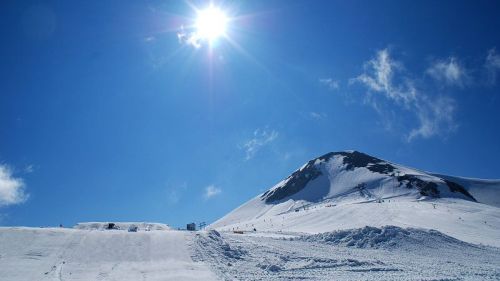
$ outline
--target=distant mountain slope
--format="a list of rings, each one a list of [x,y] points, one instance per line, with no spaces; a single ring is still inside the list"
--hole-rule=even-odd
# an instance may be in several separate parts
[[[314,233],[349,228],[390,225],[418,227],[436,229],[452,236],[463,238],[470,242],[500,244],[494,241],[500,238],[500,210],[497,199],[486,198],[488,194],[496,194],[489,190],[497,185],[481,185],[481,192],[478,183],[486,183],[479,180],[473,185],[471,180],[432,174],[379,159],[357,151],[346,151],[329,153],[309,161],[299,169],[267,191],[245,203],[211,225],[211,227],[221,230],[244,229],[249,230],[256,228],[260,230],[301,232]]]
[[[439,174],[433,174],[444,179],[455,182],[466,188],[467,190],[478,202],[498,207],[500,207],[500,180],[480,179],[451,176]]]

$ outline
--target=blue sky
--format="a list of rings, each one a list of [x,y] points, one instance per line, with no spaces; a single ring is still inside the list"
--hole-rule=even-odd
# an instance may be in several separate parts
[[[430,171],[471,177],[499,178],[500,68],[499,3],[492,1],[237,1],[215,2],[229,17],[226,36],[209,45],[205,40],[188,41],[196,15],[193,7],[203,9],[209,2],[155,1],[3,1],[0,5],[0,78],[0,225],[72,225],[80,221],[157,221],[179,226],[191,221],[213,221],[273,185],[310,159],[331,151],[354,149],[394,162]]]

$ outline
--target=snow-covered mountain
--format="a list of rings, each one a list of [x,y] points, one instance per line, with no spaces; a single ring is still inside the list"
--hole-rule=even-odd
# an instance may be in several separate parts
[[[291,199],[315,202],[329,198],[343,196],[354,193],[366,199],[379,199],[397,196],[410,196],[418,198],[423,196],[440,197],[455,197],[473,201],[477,201],[463,186],[455,182],[433,175],[387,162],[357,151],[349,151],[347,152],[332,152],[312,160],[281,182],[262,195],[261,199],[268,203],[275,203],[285,200]]]
[[[211,225],[214,229],[225,230],[241,229],[250,230],[288,231],[314,233],[359,227],[392,225],[418,227],[438,230],[468,242],[500,245],[500,198],[500,180],[474,180],[434,174],[396,164],[356,151],[345,151],[329,153],[309,161],[299,169],[264,193],[259,195],[231,212]]]

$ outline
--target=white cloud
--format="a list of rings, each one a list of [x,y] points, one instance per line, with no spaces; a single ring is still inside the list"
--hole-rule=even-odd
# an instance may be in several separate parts
[[[393,82],[395,73],[402,70],[403,66],[400,62],[393,60],[390,56],[388,49],[385,49],[378,51],[376,57],[370,60],[364,64],[364,68],[365,72],[357,77],[350,79],[349,84],[358,83],[363,83],[370,91],[382,94],[388,98],[398,103],[402,102],[406,104],[413,102],[416,98],[416,92],[410,79],[403,79],[403,82],[396,84]]]
[[[325,119],[327,116],[327,114],[322,112],[310,112],[309,115],[312,119],[319,120]]]
[[[335,80],[331,78],[320,78],[319,81],[322,84],[328,87],[329,90],[335,90],[339,88],[340,86],[340,84],[338,80]]]
[[[495,84],[496,82],[497,71],[500,70],[500,55],[498,55],[495,48],[493,48],[488,51],[488,54],[486,58],[485,67],[488,73],[488,79],[490,84]]]
[[[384,113],[392,111],[385,108],[388,106],[397,106],[402,110],[412,113],[418,121],[418,126],[410,131],[407,136],[407,141],[412,141],[418,137],[427,138],[435,136],[442,136],[449,132],[453,132],[457,127],[454,118],[454,113],[456,109],[455,101],[451,98],[447,97],[442,97],[432,98],[424,93],[416,86],[418,82],[405,75],[403,64],[392,59],[388,50],[385,49],[378,52],[375,58],[370,60],[364,64],[364,73],[350,80],[350,84],[359,83],[365,86],[368,90],[364,102],[369,104],[380,114],[386,117],[391,115]],[[387,104],[388,101],[393,104]]]
[[[456,103],[453,99],[445,97],[440,97],[433,100],[429,100],[426,98],[420,103],[416,104],[418,110],[416,111],[417,117],[420,123],[418,128],[412,129],[408,135],[407,140],[410,142],[417,137],[428,138],[438,135],[444,135],[455,131],[458,127],[454,120],[454,114],[456,110]]]
[[[248,160],[252,159],[259,150],[264,146],[274,141],[278,136],[278,132],[274,130],[270,131],[266,129],[262,130],[258,129],[254,131],[254,136],[251,140],[246,141],[242,148],[244,149],[246,153],[246,158],[244,159]]]
[[[0,165],[0,207],[18,204],[25,202],[28,196],[25,192],[25,185],[23,180],[19,178],[14,178],[11,171],[8,167],[4,165]]]
[[[427,73],[433,78],[438,81],[446,83],[448,85],[452,85],[463,86],[469,78],[465,69],[458,61],[455,57],[451,57],[445,60],[440,60],[435,62],[427,69]]]
[[[214,185],[210,185],[205,188],[204,197],[207,200],[221,193],[222,191],[222,190]]]

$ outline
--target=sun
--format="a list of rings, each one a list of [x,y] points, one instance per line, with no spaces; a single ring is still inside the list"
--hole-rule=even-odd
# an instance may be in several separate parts
[[[203,10],[198,11],[195,26],[196,32],[200,39],[204,39],[210,42],[214,41],[218,38],[226,35],[226,30],[227,26],[228,18],[224,12],[219,8],[212,5]]]

